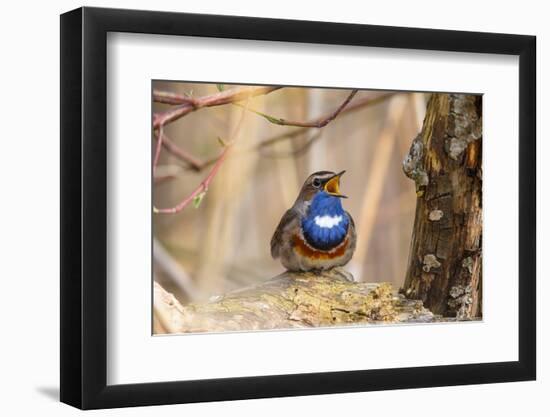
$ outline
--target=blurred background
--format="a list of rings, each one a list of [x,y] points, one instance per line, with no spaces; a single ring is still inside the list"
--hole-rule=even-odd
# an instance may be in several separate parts
[[[183,303],[203,299],[266,280],[284,271],[280,263],[270,257],[270,239],[282,215],[294,203],[303,182],[312,173],[319,170],[346,171],[341,183],[342,192],[350,197],[343,203],[354,219],[357,227],[358,243],[354,257],[346,267],[360,282],[391,282],[398,289],[404,280],[416,202],[414,183],[403,175],[401,163],[413,139],[421,128],[428,97],[423,93],[360,90],[338,116],[323,128],[309,128],[278,125],[248,110],[240,123],[244,108],[232,104],[202,108],[166,125],[163,130],[165,140],[177,147],[177,152],[161,149],[155,173],[153,200],[156,208],[171,208],[190,195],[207,176],[234,131],[239,127],[232,146],[199,206],[190,204],[176,214],[153,214],[154,278]],[[248,100],[249,108],[273,117],[296,121],[315,120],[331,114],[350,96],[350,89],[304,88],[286,87]],[[199,98],[242,86],[155,81],[152,90]],[[153,101],[153,112],[159,115],[177,106]],[[153,155],[157,143],[153,136]]]

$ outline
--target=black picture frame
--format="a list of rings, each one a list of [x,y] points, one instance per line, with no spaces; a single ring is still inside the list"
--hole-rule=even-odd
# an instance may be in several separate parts
[[[96,8],[85,7],[61,15],[61,252],[61,401],[79,408],[87,409],[291,396],[533,380],[536,376],[536,71],[536,38],[532,36],[303,21]],[[107,315],[106,311],[107,285],[107,184],[106,41],[108,32],[120,32],[328,44],[514,55],[519,56],[519,296],[519,361],[507,362],[264,376],[107,386]]]

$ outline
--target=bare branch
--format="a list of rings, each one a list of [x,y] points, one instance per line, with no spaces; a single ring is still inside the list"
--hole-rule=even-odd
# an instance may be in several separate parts
[[[268,94],[283,87],[269,86],[264,86],[260,87],[240,87],[227,90],[215,94],[193,99],[189,97],[163,93],[157,91],[157,98],[167,100],[174,102],[181,99],[182,103],[180,106],[174,108],[159,114],[159,113],[153,115],[153,128],[157,128],[162,125],[172,122],[188,114],[201,108],[217,106],[244,100],[251,97]],[[152,98],[155,99],[155,91]]]
[[[177,94],[177,93],[155,90],[153,90],[153,101],[159,103],[175,105],[184,104],[190,104],[194,105],[196,99],[186,95]]]
[[[327,125],[337,117],[353,98],[357,94],[358,90],[355,88],[336,110],[325,116],[309,121],[294,121],[286,120],[282,118],[277,118],[266,114],[253,109],[248,110],[264,118],[270,122],[277,125],[286,126],[291,126],[307,128],[321,128]],[[243,106],[238,103],[233,103],[238,106]]]
[[[184,208],[192,201],[201,194],[207,191],[210,184],[213,179],[227,156],[230,147],[228,145],[223,151],[218,158],[214,166],[208,175],[191,194],[177,205],[171,208],[161,209],[154,208],[154,213],[165,214],[174,214],[180,212]]]
[[[161,125],[158,130],[155,136],[157,137],[157,144],[153,161],[153,177],[155,177],[157,167],[160,156],[163,140],[163,126]]]
[[[204,167],[204,162],[199,159],[183,149],[179,147],[170,139],[163,133],[163,139],[162,144],[164,148],[184,162],[188,163],[191,168],[196,171],[201,171]],[[158,135],[157,138],[158,141]]]
[[[288,152],[271,152],[269,153],[265,152],[261,152],[262,147],[260,146],[256,147],[256,149],[260,150],[260,154],[262,157],[275,158],[285,158],[299,156],[305,153],[313,144],[316,141],[321,137],[322,131],[323,130],[319,130],[307,140],[307,142],[298,148],[292,151]]]
[[[247,110],[249,99],[247,99],[247,103],[241,114],[240,120],[234,130],[229,141],[224,143],[224,149],[217,159],[212,169],[208,175],[191,194],[175,206],[171,208],[159,209],[155,207],[153,209],[154,213],[163,214],[174,214],[179,212],[184,209],[187,205],[197,197],[202,198],[207,191],[210,184],[218,172],[221,166],[227,157],[229,151],[232,147],[241,128],[244,121]]]
[[[336,112],[335,118],[339,114],[343,115],[345,114],[349,114],[360,109],[373,105],[378,104],[398,93],[394,92],[382,94],[374,96],[370,95],[358,100],[347,107],[344,105],[340,111]],[[291,139],[304,133],[306,130],[316,126],[312,126],[321,121],[330,119],[330,115],[327,116],[321,117],[308,122],[302,122],[301,128],[288,133],[279,134],[263,141],[259,146],[262,147],[268,146],[281,140]],[[333,120],[333,117],[329,122]]]
[[[180,177],[181,173],[185,171],[187,167],[183,167],[174,163],[173,165],[157,165],[157,171],[154,177],[154,181],[155,185],[160,184],[167,181],[173,179]]]

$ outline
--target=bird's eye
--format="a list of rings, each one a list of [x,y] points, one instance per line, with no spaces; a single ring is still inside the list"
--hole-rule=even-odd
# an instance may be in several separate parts
[[[321,180],[319,178],[315,178],[313,181],[313,185],[315,188],[319,188],[321,185]]]

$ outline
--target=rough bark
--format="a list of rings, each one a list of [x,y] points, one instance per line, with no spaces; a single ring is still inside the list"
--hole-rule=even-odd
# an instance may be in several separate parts
[[[433,94],[429,101],[421,133],[413,140],[409,153],[403,161],[403,168],[406,175],[415,181],[417,193],[417,205],[406,278],[402,292],[409,298],[422,300],[425,306],[436,314],[464,319],[481,317],[482,309],[482,166],[482,115],[481,96],[460,94]]]
[[[232,292],[203,303],[195,303],[182,306],[173,295],[167,292],[156,282],[154,290],[154,333],[217,332],[297,328],[385,323],[414,322],[430,322],[436,320],[433,314],[424,308],[421,302],[407,299],[403,296],[395,293],[389,284],[372,284],[349,281],[349,274],[340,269],[334,269],[319,275],[308,273],[285,273],[258,285]]]

